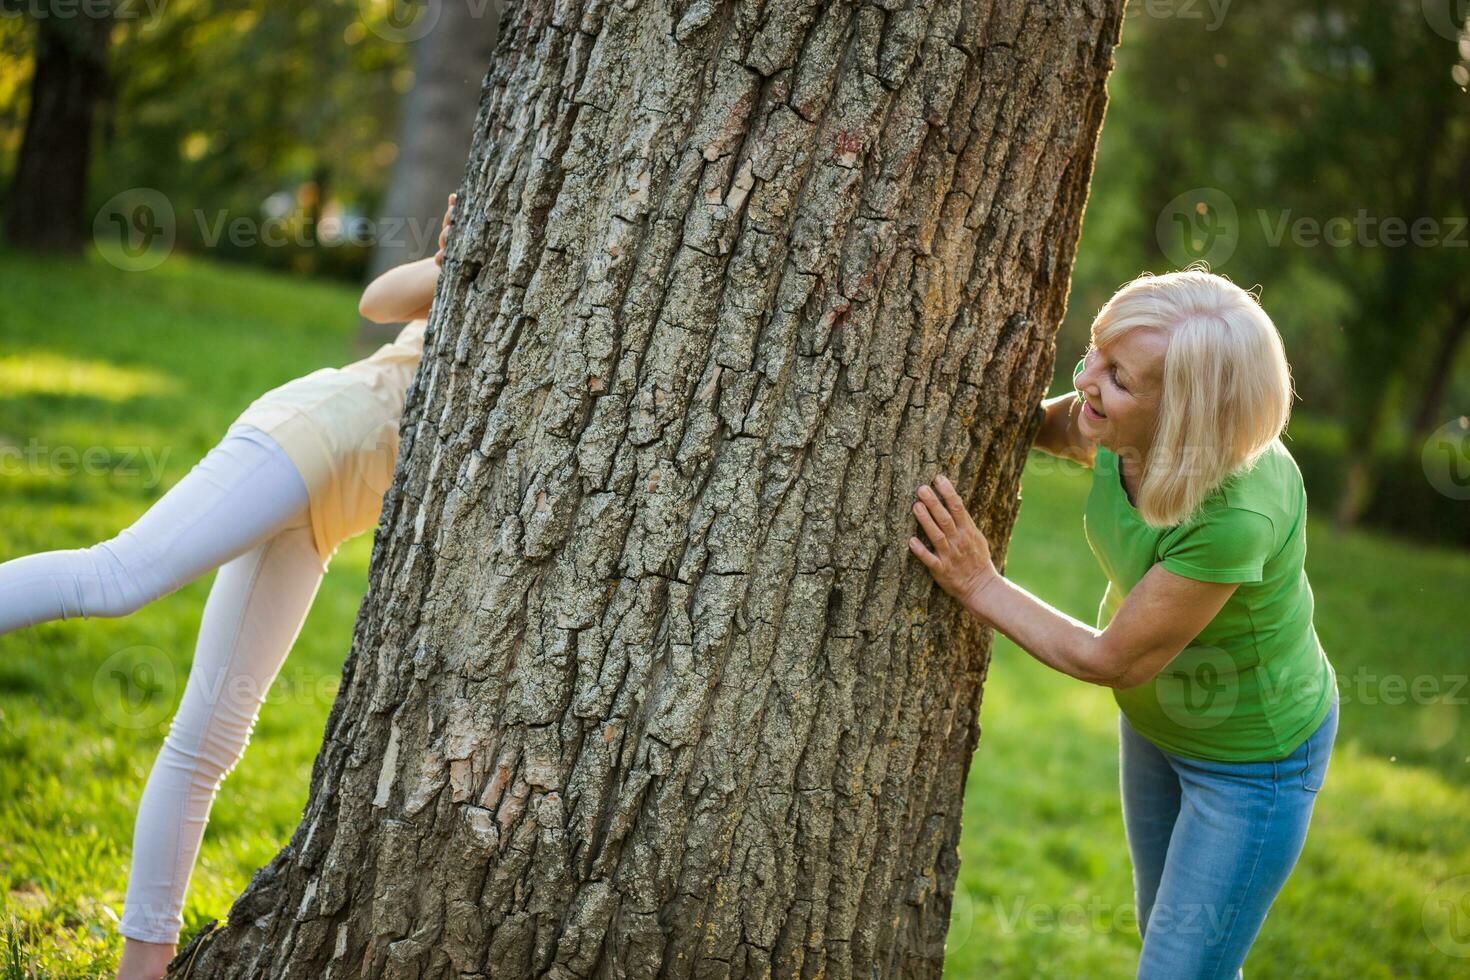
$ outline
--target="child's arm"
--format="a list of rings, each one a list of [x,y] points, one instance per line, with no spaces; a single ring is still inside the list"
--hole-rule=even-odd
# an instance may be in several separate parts
[[[373,280],[365,290],[359,304],[359,311],[362,316],[377,323],[403,322],[428,317],[444,255],[456,195],[451,193],[441,229],[438,252],[432,257],[394,267]]]
[[[404,322],[426,316],[435,292],[440,267],[432,257],[395,266],[373,280],[364,291],[358,308],[362,316],[376,323]]]

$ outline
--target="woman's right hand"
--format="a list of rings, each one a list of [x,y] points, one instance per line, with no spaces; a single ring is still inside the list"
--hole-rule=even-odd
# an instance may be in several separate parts
[[[1073,461],[1090,468],[1095,464],[1096,444],[1082,433],[1077,421],[1083,403],[1078,392],[1073,391],[1043,401],[1039,407],[1045,413],[1033,447],[1052,456]]]
[[[439,247],[434,257],[435,265],[441,268],[443,264],[449,229],[456,197],[456,193],[450,193],[448,200],[448,207],[445,213],[439,239]]]

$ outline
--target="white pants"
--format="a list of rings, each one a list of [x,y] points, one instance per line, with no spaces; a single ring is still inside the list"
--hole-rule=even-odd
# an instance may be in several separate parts
[[[127,614],[214,569],[219,569],[205,605],[192,665],[181,703],[144,789],[135,825],[131,869],[120,930],[125,937],[157,943],[175,943],[181,928],[185,894],[217,787],[244,751],[262,701],[297,636],[325,572],[325,563],[315,549],[309,519],[307,487],[287,455],[270,437],[253,427],[235,424],[220,443],[127,530],[91,548],[43,553],[0,564],[0,634],[47,620]]]

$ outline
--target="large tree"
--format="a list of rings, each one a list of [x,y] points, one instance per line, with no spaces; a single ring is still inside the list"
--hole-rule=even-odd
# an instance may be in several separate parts
[[[200,934],[175,963],[194,977],[559,977],[938,976],[950,917],[964,792],[990,641],[907,552],[915,485],[941,469],[955,477],[1003,565],[1023,464],[1049,380],[1121,17],[1121,0],[912,4],[531,3],[508,8],[481,107],[423,363],[408,398],[400,459],[373,551],[368,588],[300,827],[236,902],[226,926]]]

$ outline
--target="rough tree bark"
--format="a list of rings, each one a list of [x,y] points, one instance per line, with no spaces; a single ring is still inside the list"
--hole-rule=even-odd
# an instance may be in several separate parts
[[[1121,1],[876,4],[540,2],[509,7],[482,104],[423,364],[408,397],[402,451],[373,552],[370,581],[300,827],[216,929],[180,953],[194,977],[932,977],[940,975],[958,862],[957,838],[990,641],[907,552],[915,485],[940,469],[954,475],[1003,562],[1023,464],[1049,380],[1121,16]]]

